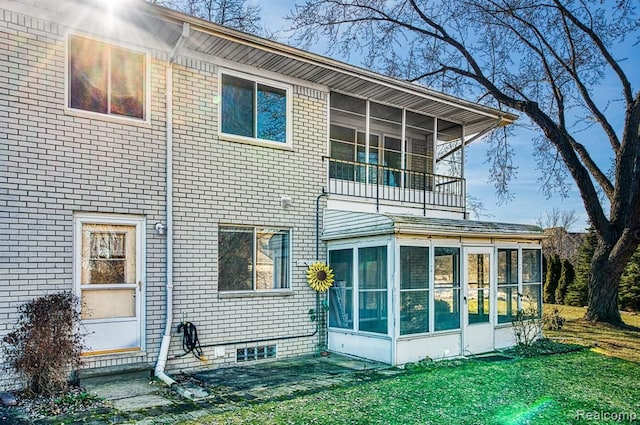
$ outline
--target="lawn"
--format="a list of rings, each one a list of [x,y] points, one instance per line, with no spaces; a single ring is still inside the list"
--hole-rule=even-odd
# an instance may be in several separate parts
[[[548,355],[534,358],[485,362],[477,360],[462,360],[451,362],[442,362],[414,373],[405,373],[392,378],[367,380],[356,386],[338,388],[289,400],[242,407],[235,410],[198,419],[190,424],[480,424],[605,424],[640,423],[640,365],[637,361],[640,355],[640,333],[624,331],[601,325],[592,328],[581,320],[584,310],[559,306],[547,306],[552,309],[557,307],[568,320],[564,329],[553,333],[554,338],[563,338],[596,348],[565,354]],[[624,315],[626,323],[640,327],[640,317]]]
[[[558,309],[560,315],[568,320],[560,331],[545,331],[545,336],[550,338],[591,347],[595,351],[605,355],[632,361],[640,362],[640,332],[626,331],[604,324],[595,325],[582,320],[585,313],[585,308],[557,305],[544,305],[545,313]],[[640,328],[640,314],[621,312],[623,321],[628,325]]]

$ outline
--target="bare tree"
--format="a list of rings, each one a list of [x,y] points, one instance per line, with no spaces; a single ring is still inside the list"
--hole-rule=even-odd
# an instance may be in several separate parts
[[[548,257],[556,255],[562,259],[567,259],[574,265],[577,258],[578,249],[584,241],[583,234],[579,233],[572,233],[571,228],[576,224],[579,219],[575,210],[561,210],[557,208],[545,211],[544,215],[541,215],[536,218],[536,224],[545,230],[546,239],[542,241],[543,254]]]
[[[227,27],[249,33],[259,35],[267,33],[260,25],[261,18],[259,6],[249,4],[248,0],[149,0],[153,3],[159,4]]]
[[[620,277],[625,265],[637,247],[640,224],[640,93],[633,88],[630,76],[637,76],[636,68],[625,73],[623,60],[614,56],[612,47],[640,33],[637,4],[628,0],[609,1],[591,0],[462,0],[452,1],[404,0],[308,0],[296,7],[290,17],[302,44],[308,45],[326,36],[330,47],[344,53],[365,52],[365,65],[398,78],[421,83],[455,94],[476,94],[479,101],[525,114],[541,136],[536,140],[536,163],[543,173],[542,188],[566,193],[574,183],[578,188],[598,241],[591,265],[587,319],[622,325],[617,303]],[[609,146],[608,154],[615,164],[611,173],[601,167],[611,165],[599,163],[583,138],[586,128],[599,132],[601,143]],[[508,168],[495,161],[493,173],[498,182],[508,180]],[[502,139],[489,154],[507,158],[512,154]],[[605,77],[610,77],[605,91],[603,85]],[[604,193],[604,203],[599,198],[599,193]]]
[[[550,210],[545,211],[544,215],[539,215],[536,219],[536,224],[544,229],[553,228],[563,228],[565,231],[570,232],[572,226],[576,224],[579,219],[574,209],[570,210],[561,210],[557,208],[553,208]]]

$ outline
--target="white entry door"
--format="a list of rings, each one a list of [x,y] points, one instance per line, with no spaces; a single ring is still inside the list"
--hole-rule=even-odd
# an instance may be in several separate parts
[[[493,351],[494,347],[494,336],[493,311],[494,307],[493,298],[493,249],[482,247],[466,247],[464,253],[463,277],[464,275],[463,290],[464,309],[463,318],[463,345],[465,354],[475,354]]]
[[[75,241],[76,245],[76,257],[75,272],[76,292],[81,300],[81,317],[84,330],[88,334],[85,338],[86,354],[104,354],[142,350],[142,314],[144,294],[144,219],[118,216],[100,216],[88,215],[76,217]]]

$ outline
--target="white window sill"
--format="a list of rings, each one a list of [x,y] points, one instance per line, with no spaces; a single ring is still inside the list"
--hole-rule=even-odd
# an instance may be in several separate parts
[[[256,146],[270,148],[278,149],[288,151],[294,151],[294,149],[290,143],[272,142],[264,140],[249,138],[227,134],[219,133],[219,141],[226,142],[237,143]]]
[[[247,298],[252,298],[275,297],[287,297],[293,295],[293,291],[289,289],[283,289],[281,290],[273,290],[251,291],[218,291],[218,299]]]
[[[130,125],[139,127],[150,128],[151,126],[149,119],[144,120],[122,116],[94,112],[68,108],[65,108],[65,115],[74,116],[88,119],[108,122],[126,125]]]

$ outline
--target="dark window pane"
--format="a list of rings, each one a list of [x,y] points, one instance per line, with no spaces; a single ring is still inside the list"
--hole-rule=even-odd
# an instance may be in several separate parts
[[[436,247],[434,253],[435,276],[434,277],[436,285],[445,285],[459,287],[460,285],[460,252],[459,248]]]
[[[69,37],[69,66],[70,80],[69,107],[94,112],[107,113],[108,98],[107,85],[108,47],[103,43],[80,37]]]
[[[286,141],[286,90],[278,89],[259,84],[257,95],[257,107],[258,111],[257,118],[257,137],[261,139],[285,143]]]
[[[256,276],[256,289],[281,289],[289,287],[289,235],[287,231],[273,230],[257,230]]]
[[[359,262],[358,266],[359,270],[359,284],[361,290],[370,289],[386,289],[387,285],[387,271],[386,267],[387,249],[385,245],[381,247],[359,248]]]
[[[111,113],[114,114],[138,118],[142,119],[144,112],[144,82],[145,68],[144,55],[124,49],[113,47],[111,49]]]
[[[518,284],[518,249],[498,249],[498,284],[500,285]]]
[[[518,307],[518,290],[517,285],[509,286],[503,285],[498,288],[497,295],[498,323],[508,323],[513,321],[517,317]]]
[[[253,231],[250,229],[234,228],[220,228],[219,233],[219,266],[218,287],[220,291],[231,290],[252,290],[253,270]]]
[[[253,82],[227,75],[222,75],[222,97],[221,124],[223,133],[249,137],[254,137],[254,97],[255,85]]]
[[[401,246],[400,251],[401,290],[406,289],[428,289],[429,281],[428,282],[429,270],[429,248],[423,247]]]
[[[434,299],[435,331],[456,329],[460,329],[460,289],[439,288],[435,289]]]
[[[333,327],[353,329],[353,250],[349,249],[329,251],[329,263],[334,272],[335,278],[333,286],[329,289],[329,326]]]
[[[425,333],[429,331],[429,292],[426,290],[422,291],[409,291],[401,292],[400,299],[400,334],[403,335],[419,333]]]
[[[359,330],[363,331],[387,334],[387,291],[361,291],[359,295]]]
[[[541,283],[541,250],[537,249],[523,249],[522,252],[522,279],[523,283]]]

